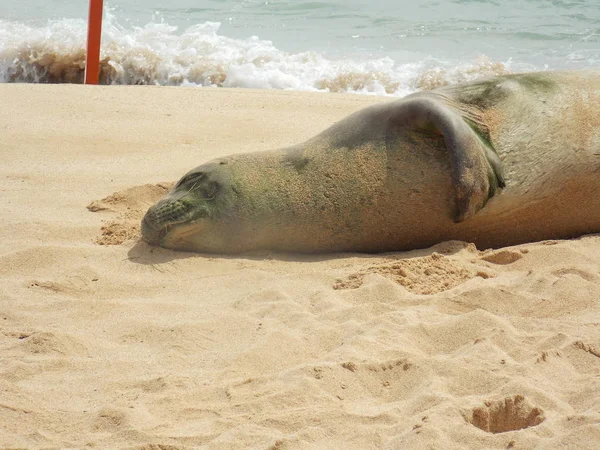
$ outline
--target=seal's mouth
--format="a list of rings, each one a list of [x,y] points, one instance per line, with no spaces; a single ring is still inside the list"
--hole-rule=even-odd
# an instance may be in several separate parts
[[[174,201],[167,199],[158,203],[149,209],[142,220],[141,225],[141,231],[142,239],[151,245],[172,247],[174,242],[185,238],[187,235],[192,234],[198,229],[198,222],[207,217],[207,209],[203,204],[193,206],[190,202],[178,200]],[[170,243],[166,246],[167,241]],[[190,225],[193,227],[188,229]]]
[[[170,230],[171,227],[178,224],[187,222],[192,218],[194,209],[189,201],[184,201],[180,198],[174,199],[171,197],[167,196],[149,209],[142,220],[141,227],[142,238],[151,245],[161,245],[164,238]]]
[[[191,238],[198,234],[201,228],[200,221],[196,220],[164,224],[159,227],[152,223],[152,219],[146,216],[142,221],[141,227],[142,239],[150,245],[158,246],[175,249],[184,249],[188,247]]]
[[[142,221],[141,227],[141,231],[143,240],[152,245],[159,245],[167,233],[168,229],[168,225],[157,228],[150,221],[146,215]]]

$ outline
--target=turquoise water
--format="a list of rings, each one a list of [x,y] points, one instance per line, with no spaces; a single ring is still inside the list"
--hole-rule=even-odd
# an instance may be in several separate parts
[[[119,84],[186,84],[304,90],[346,91],[393,95],[403,95],[414,90],[483,76],[516,71],[598,67],[600,63],[600,0],[484,0],[366,1],[362,0],[332,1],[257,1],[127,0],[105,2],[102,56],[105,60],[103,82]],[[81,76],[88,1],[5,0],[0,6],[0,81],[77,82]]]

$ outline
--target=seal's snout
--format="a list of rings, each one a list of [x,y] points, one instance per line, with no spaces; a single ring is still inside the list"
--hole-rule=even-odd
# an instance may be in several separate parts
[[[141,229],[142,239],[148,243],[152,245],[159,245],[161,240],[165,236],[166,232],[166,227],[156,227],[153,223],[149,216],[150,211],[142,220]]]
[[[151,245],[160,245],[170,229],[174,226],[185,222],[191,218],[189,214],[191,207],[189,202],[182,201],[181,197],[173,200],[173,196],[167,196],[149,209],[142,220],[141,227],[142,238]]]

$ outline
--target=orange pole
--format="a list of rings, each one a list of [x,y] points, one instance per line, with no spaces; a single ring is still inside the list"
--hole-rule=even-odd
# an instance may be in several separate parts
[[[100,51],[103,9],[103,0],[90,0],[89,7],[88,33],[87,40],[87,49],[85,71],[85,84],[98,84],[99,78],[99,67]]]

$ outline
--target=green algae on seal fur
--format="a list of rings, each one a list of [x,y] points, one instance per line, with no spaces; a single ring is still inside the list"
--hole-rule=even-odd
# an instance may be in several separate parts
[[[142,238],[151,244],[182,250],[218,253],[235,253],[259,249],[307,252],[355,251],[376,252],[423,248],[445,240],[465,240],[485,248],[553,238],[564,238],[600,231],[600,71],[534,73],[502,76],[410,95],[402,99],[372,106],[353,114],[304,143],[289,148],[224,157],[202,165],[188,172],[163,199],[149,209],[142,222]]]

